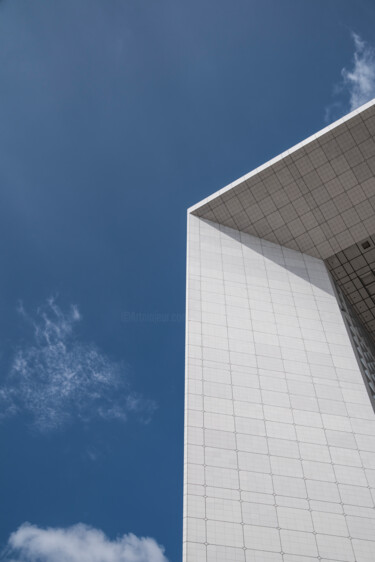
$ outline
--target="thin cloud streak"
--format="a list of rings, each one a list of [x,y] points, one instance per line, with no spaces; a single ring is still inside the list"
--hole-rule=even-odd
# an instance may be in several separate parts
[[[30,417],[33,427],[41,431],[48,431],[60,428],[73,421],[87,422],[95,418],[125,421],[130,413],[136,414],[142,421],[148,422],[156,407],[155,403],[134,392],[130,386],[124,365],[112,360],[98,349],[93,343],[80,342],[76,334],[77,323],[83,321],[77,305],[71,305],[67,311],[63,311],[52,297],[37,312],[35,317],[28,315],[21,303],[19,313],[32,329],[32,341],[17,350],[13,358],[9,374],[0,392],[0,405],[3,419],[18,414],[25,414]]]
[[[67,528],[49,528],[45,529],[24,522],[10,537],[2,558],[6,562],[168,562],[164,554],[164,548],[158,544],[152,537],[138,537],[133,534],[126,534],[112,541],[100,530],[88,526],[81,523]]]
[[[344,67],[341,71],[341,82],[335,85],[333,93],[335,100],[325,110],[325,122],[331,122],[339,118],[343,115],[358,108],[375,97],[375,48],[363,40],[359,34],[351,32],[351,36],[354,43],[354,50],[351,67]]]
[[[375,49],[367,43],[356,33],[352,33],[355,48],[353,66],[351,70],[344,68],[342,72],[343,79],[349,93],[350,99],[350,110],[352,111],[375,97]]]

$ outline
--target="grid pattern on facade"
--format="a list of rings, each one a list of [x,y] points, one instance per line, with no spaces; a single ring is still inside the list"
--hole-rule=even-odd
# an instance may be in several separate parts
[[[359,365],[363,375],[365,384],[367,388],[372,401],[373,408],[375,409],[375,345],[373,339],[369,335],[367,331],[363,326],[354,309],[349,303],[338,285],[335,286],[338,294],[340,306],[345,319],[352,343],[356,351]]]
[[[375,417],[330,279],[323,261],[190,215],[189,219],[186,365],[184,519],[184,562],[193,562],[372,562],[375,558]]]
[[[373,236],[351,246],[326,260],[327,265],[336,283],[341,289],[358,316],[363,326],[371,336],[375,343],[375,236]]]

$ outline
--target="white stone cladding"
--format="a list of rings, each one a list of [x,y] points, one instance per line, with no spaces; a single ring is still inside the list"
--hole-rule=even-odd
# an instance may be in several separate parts
[[[184,562],[375,562],[375,417],[326,266],[321,260],[189,214],[188,221],[184,500]]]

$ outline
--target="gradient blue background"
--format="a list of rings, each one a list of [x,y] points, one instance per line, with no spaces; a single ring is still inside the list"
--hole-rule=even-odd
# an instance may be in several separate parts
[[[375,3],[371,0],[215,0],[63,0],[1,0],[0,5],[0,367],[4,376],[14,349],[25,336],[16,309],[19,298],[30,311],[56,293],[62,308],[76,302],[83,316],[79,336],[98,345],[110,358],[127,363],[134,387],[159,405],[150,423],[145,425],[132,418],[126,423],[97,421],[84,425],[77,424],[46,435],[30,430],[26,415],[4,421],[0,427],[2,447],[0,545],[24,520],[42,526],[67,526],[81,521],[101,529],[111,537],[128,532],[151,536],[166,547],[167,558],[175,562],[181,559],[182,519],[183,406],[185,251],[186,208],[325,126],[326,108],[339,99],[341,104],[333,110],[335,118],[350,108],[345,90],[335,97],[334,88],[340,83],[342,67],[350,67],[354,51],[351,30],[370,43],[375,43]],[[170,321],[124,321],[126,312],[169,314]]]

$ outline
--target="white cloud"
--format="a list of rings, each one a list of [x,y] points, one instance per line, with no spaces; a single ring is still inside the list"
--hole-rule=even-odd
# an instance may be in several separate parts
[[[4,417],[21,413],[30,415],[33,426],[44,431],[58,428],[73,420],[87,421],[96,417],[107,419],[125,420],[130,412],[136,413],[143,421],[147,421],[155,408],[155,403],[138,395],[130,388],[125,366],[112,360],[98,349],[94,344],[81,342],[76,335],[76,327],[82,318],[77,306],[73,305],[65,312],[57,305],[56,300],[51,297],[43,307],[39,308],[34,318],[27,314],[21,304],[19,311],[23,319],[32,327],[32,341],[19,348],[14,355],[9,375],[0,389],[0,407]]]
[[[375,48],[368,44],[357,34],[353,32],[351,34],[354,44],[354,52],[351,66],[342,68],[341,73],[342,81],[334,86],[333,95],[335,99],[325,110],[325,118],[326,122],[331,122],[339,118],[344,114],[357,108],[369,101],[375,97]]]
[[[375,97],[375,49],[364,41],[358,34],[352,33],[355,49],[352,69],[343,68],[342,73],[343,79],[348,91],[350,98],[350,110],[353,110]]]
[[[101,531],[83,524],[79,524],[66,528],[49,528],[45,529],[26,523],[20,526],[18,530],[11,534],[7,546],[3,552],[4,560],[8,562],[168,562],[164,554],[164,548],[156,543],[154,539],[147,537],[138,537],[133,534],[124,535],[112,541]]]

